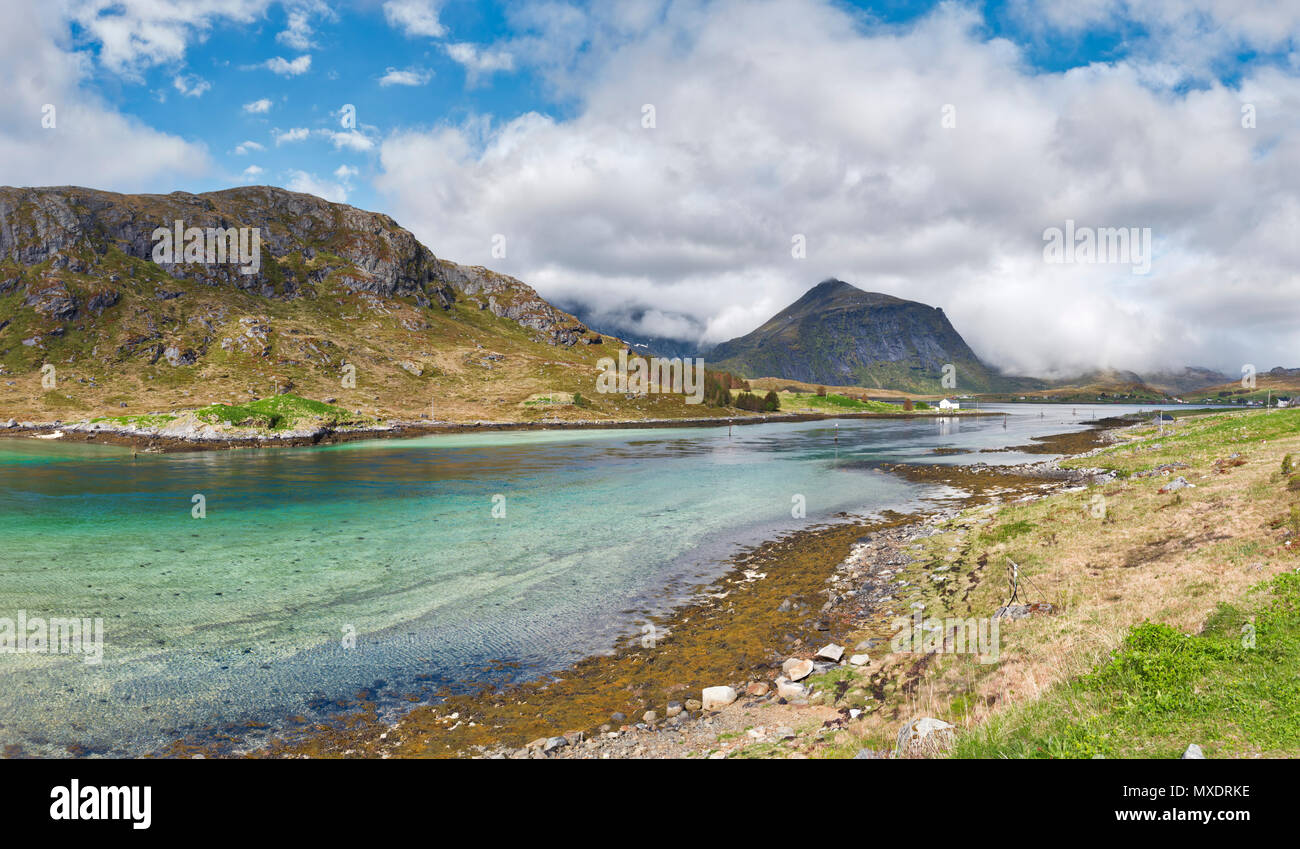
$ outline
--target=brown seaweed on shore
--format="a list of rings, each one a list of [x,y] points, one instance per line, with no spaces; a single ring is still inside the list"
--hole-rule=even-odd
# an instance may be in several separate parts
[[[982,449],[981,453],[993,453],[1008,452],[1038,454],[1080,454],[1108,444],[1107,433],[1116,427],[1132,424],[1132,421],[1116,417],[1107,417],[1090,422],[1091,427],[1080,431],[1036,437],[1031,437],[1031,442],[1027,444],[993,449]]]

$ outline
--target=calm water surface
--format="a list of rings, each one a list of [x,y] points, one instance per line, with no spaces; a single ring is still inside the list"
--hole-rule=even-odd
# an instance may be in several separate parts
[[[1008,419],[850,420],[708,428],[451,435],[312,448],[138,456],[110,446],[0,439],[0,617],[103,617],[104,660],[89,666],[79,655],[0,654],[0,743],[31,754],[142,753],[226,723],[266,722],[271,728],[366,688],[394,697],[482,679],[485,662],[516,661],[527,674],[554,670],[611,644],[701,579],[711,579],[737,549],[837,515],[916,510],[939,492],[864,467],[863,461],[1016,463],[1032,458],[1016,453],[979,454],[978,450],[1026,443],[1030,436],[1080,429],[1091,409],[1011,404]],[[806,519],[791,519],[792,495],[806,497]],[[206,518],[192,518],[194,495],[206,499]],[[935,447],[963,448],[968,454],[935,455]],[[1105,406],[1106,416],[1138,408]]]

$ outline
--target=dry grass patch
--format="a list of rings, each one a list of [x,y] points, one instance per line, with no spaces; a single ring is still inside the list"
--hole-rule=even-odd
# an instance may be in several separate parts
[[[906,718],[930,714],[971,730],[1033,703],[1108,662],[1134,629],[1146,622],[1160,622],[1177,633],[1199,633],[1219,606],[1245,598],[1262,581],[1300,566],[1300,559],[1288,549],[1290,509],[1297,496],[1288,492],[1280,471],[1286,453],[1300,454],[1300,411],[1257,411],[1185,421],[1162,438],[1152,427],[1129,431],[1126,443],[1076,464],[1113,468],[1124,476],[1109,484],[1003,507],[992,513],[974,509],[952,520],[944,533],[924,540],[921,560],[901,576],[910,583],[895,604],[899,615],[909,615],[912,602],[926,604],[925,617],[988,617],[1011,596],[1011,563],[1020,569],[1019,601],[1050,602],[1058,613],[1000,623],[1001,653],[998,662],[985,664],[971,655],[933,654],[921,663],[916,655],[888,654],[873,669],[873,686],[882,698],[881,707],[855,725],[853,733],[864,741],[876,739]],[[1157,491],[1180,474],[1195,486],[1162,495]],[[1188,467],[1141,478],[1135,474],[1176,461]],[[953,577],[937,585],[929,579],[940,569]]]

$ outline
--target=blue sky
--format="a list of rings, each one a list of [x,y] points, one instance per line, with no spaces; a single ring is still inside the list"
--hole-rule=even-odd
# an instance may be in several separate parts
[[[387,22],[380,5],[336,5],[331,14],[312,15],[310,42],[297,49],[277,38],[288,30],[288,9],[272,4],[252,23],[213,23],[209,32],[186,47],[184,59],[139,69],[130,75],[97,72],[89,85],[124,114],[207,147],[214,161],[215,170],[174,188],[204,191],[252,182],[286,185],[298,171],[328,178],[340,167],[355,169],[349,200],[364,207],[376,203],[366,181],[373,174],[374,143],[387,131],[400,126],[424,126],[480,114],[510,117],[535,109],[562,115],[564,105],[548,98],[544,87],[529,70],[474,72],[448,55],[446,45],[492,43],[509,32],[500,3],[447,3],[437,17],[447,36],[409,35]],[[351,144],[336,144],[326,133],[345,133],[341,112],[348,103],[355,107],[357,134]],[[87,28],[72,24],[72,42],[96,57],[103,48]],[[271,70],[265,63],[280,58],[291,64],[310,56],[310,66],[302,72]],[[312,134],[300,141],[289,141],[295,129],[306,129]],[[406,72],[401,82],[384,82],[393,71]],[[263,169],[259,175],[244,174],[249,165]],[[251,141],[265,148],[261,151],[245,144]]]
[[[1256,0],[1009,0],[929,3],[820,0],[517,0],[511,3],[458,0],[4,0],[7,27],[0,31],[0,84],[11,96],[0,122],[0,184],[77,184],[128,192],[200,191],[268,183],[391,214],[440,256],[513,274],[559,304],[578,306],[621,331],[714,343],[749,331],[826,276],[942,307],[979,354],[1011,372],[1059,375],[1088,369],[1300,365],[1300,326],[1278,304],[1300,300],[1300,50],[1300,5]],[[1070,220],[1083,226],[1151,229],[1152,269],[1139,277],[1127,265],[1057,266],[1044,262],[1043,235]],[[356,127],[342,127],[340,109],[355,107]],[[41,123],[47,107],[57,108],[57,127]],[[791,256],[796,238],[807,241],[806,256]]]

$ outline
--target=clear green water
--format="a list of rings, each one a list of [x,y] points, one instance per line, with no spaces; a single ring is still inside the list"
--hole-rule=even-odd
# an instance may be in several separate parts
[[[0,654],[0,742],[31,754],[65,754],[72,745],[94,754],[135,754],[253,720],[279,728],[290,715],[308,714],[363,690],[396,707],[405,693],[427,698],[438,687],[482,679],[488,660],[517,661],[527,675],[559,668],[637,631],[646,614],[672,603],[740,547],[848,513],[917,509],[932,491],[862,467],[861,460],[1018,463],[1020,454],[935,456],[934,446],[981,448],[1024,443],[1028,436],[1081,427],[1069,408],[1019,408],[1011,419],[927,421],[859,420],[721,428],[476,434],[295,449],[138,456],[111,447],[0,439],[0,615],[103,617],[104,662],[91,667],[78,655]],[[807,518],[790,516],[795,493],[806,496]],[[191,517],[193,495],[206,497],[206,518]],[[497,496],[504,496],[504,517],[492,515]],[[348,627],[358,634],[354,648],[343,645]]]

